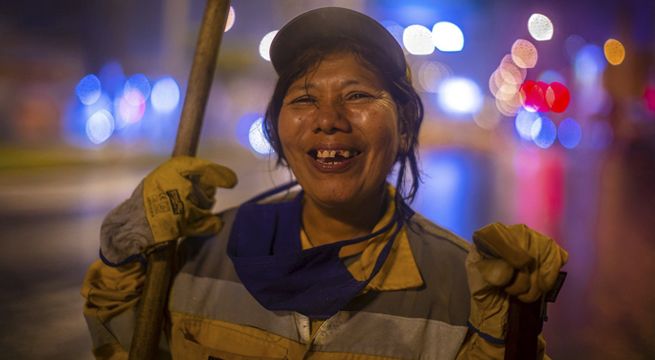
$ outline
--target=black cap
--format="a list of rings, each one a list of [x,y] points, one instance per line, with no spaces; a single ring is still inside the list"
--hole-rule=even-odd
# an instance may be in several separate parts
[[[335,7],[324,7],[301,14],[287,23],[276,35],[270,47],[270,59],[278,75],[296,58],[306,49],[318,42],[343,38],[351,39],[366,47],[370,46],[375,47],[382,53],[389,55],[387,61],[394,69],[388,69],[401,76],[405,76],[407,72],[407,66],[402,48],[391,34],[379,23],[371,17],[350,9]]]

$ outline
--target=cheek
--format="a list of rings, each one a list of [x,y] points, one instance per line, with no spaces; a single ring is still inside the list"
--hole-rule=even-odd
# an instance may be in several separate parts
[[[281,111],[278,123],[278,134],[281,148],[284,157],[291,166],[295,159],[302,153],[303,135],[302,122],[303,124],[302,118],[298,116],[293,116],[287,112]]]

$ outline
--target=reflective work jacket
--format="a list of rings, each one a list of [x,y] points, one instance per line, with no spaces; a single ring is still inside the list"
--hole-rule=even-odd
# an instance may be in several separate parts
[[[314,322],[297,312],[272,312],[264,308],[253,298],[240,281],[226,252],[227,242],[237,209],[232,209],[220,214],[225,225],[217,235],[209,238],[190,238],[182,242],[178,250],[180,268],[175,276],[169,297],[167,322],[162,343],[162,357],[170,355],[176,359],[454,359],[466,337],[470,300],[464,264],[468,247],[467,243],[416,213],[408,221],[384,266],[382,273],[413,277],[419,274],[419,283],[410,279],[406,287],[395,285],[391,291],[383,281],[372,281],[373,286],[349,303],[342,311],[322,322]],[[94,353],[97,358],[125,358],[131,337],[143,273],[139,264],[132,264],[118,270],[97,262],[92,265],[86,277],[82,292],[87,299],[85,315],[94,343]],[[393,262],[403,248],[411,252],[417,272],[408,271]]]

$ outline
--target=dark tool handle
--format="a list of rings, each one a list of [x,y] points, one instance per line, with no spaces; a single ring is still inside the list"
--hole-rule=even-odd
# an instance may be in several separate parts
[[[537,359],[538,351],[538,337],[543,328],[543,322],[547,320],[546,308],[547,302],[555,302],[567,276],[566,272],[560,271],[557,277],[552,289],[545,294],[538,300],[532,303],[523,303],[514,296],[510,297],[510,303],[508,317],[508,326],[505,341],[505,360],[530,360]]]
[[[208,0],[206,5],[187,88],[185,99],[176,139],[173,156],[195,156],[206,105],[214,75],[218,52],[227,19],[230,0]],[[162,325],[172,274],[177,241],[171,241],[158,247],[148,255],[148,267],[146,279],[140,303],[140,307],[130,349],[129,360],[146,360],[155,359],[160,336],[162,332]]]
[[[537,352],[538,336],[541,332],[543,324],[541,317],[541,301],[536,301],[532,303],[524,303],[512,296],[510,299],[510,304],[508,318],[508,327],[505,342],[505,360],[534,360],[537,356]]]

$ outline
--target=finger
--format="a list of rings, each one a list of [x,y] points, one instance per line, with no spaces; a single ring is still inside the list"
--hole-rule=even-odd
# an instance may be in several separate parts
[[[201,180],[201,184],[212,185],[215,187],[227,188],[231,188],[235,186],[237,182],[237,177],[235,173],[230,169],[226,167],[216,164],[210,162],[205,168],[202,174]]]
[[[556,283],[559,272],[568,259],[568,253],[563,249],[553,242],[552,246],[555,246],[544,259],[539,269],[539,278],[538,284],[541,290],[544,292],[550,291]]]
[[[490,284],[497,287],[502,287],[508,284],[511,280],[515,271],[508,263],[501,259],[484,259],[475,264],[483,279]]]
[[[539,276],[537,272],[531,272],[529,279],[529,286],[527,291],[523,293],[517,295],[517,298],[521,301],[525,303],[531,303],[538,300],[543,294],[543,293],[537,284],[537,280]]]
[[[509,286],[506,287],[505,290],[508,294],[516,296],[524,293],[528,291],[530,287],[530,275],[527,270],[522,270],[517,272],[516,271],[516,276]]]
[[[476,231],[473,235],[473,240],[477,247],[483,252],[495,257],[499,257],[505,260],[515,269],[521,269],[534,263],[534,259],[525,251],[520,247],[519,242],[522,236],[526,236],[522,232],[518,234],[516,230],[512,231],[506,226],[500,223],[492,223]]]
[[[215,187],[203,187],[196,179],[196,175],[192,175],[190,179],[192,186],[187,198],[191,202],[196,206],[202,209],[211,209],[215,202]]]
[[[206,236],[215,234],[219,232],[222,227],[222,223],[221,219],[217,216],[213,216],[200,219],[198,221],[187,224],[184,234],[186,236]]]

